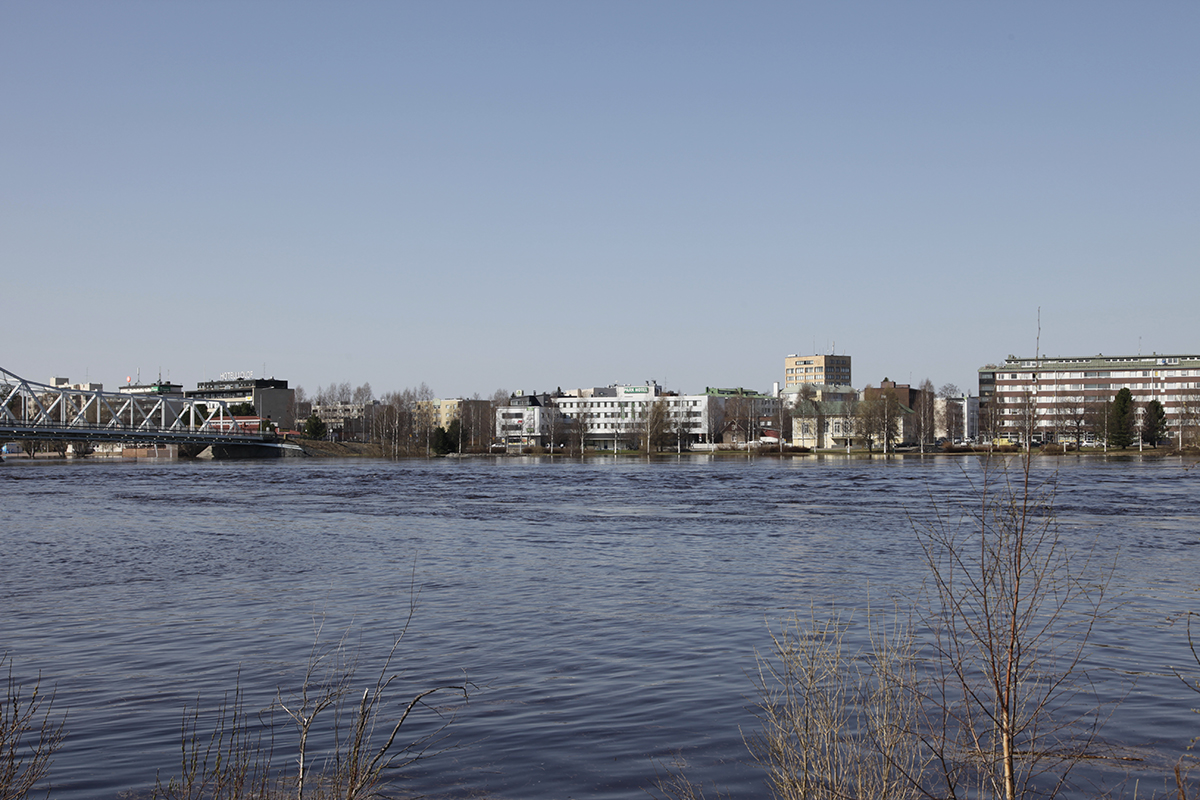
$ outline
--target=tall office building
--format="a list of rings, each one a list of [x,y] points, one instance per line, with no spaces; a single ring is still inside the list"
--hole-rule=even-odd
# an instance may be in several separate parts
[[[804,384],[818,384],[852,386],[851,365],[851,357],[847,355],[793,355],[785,357],[785,374],[783,386],[784,391],[793,390]]]

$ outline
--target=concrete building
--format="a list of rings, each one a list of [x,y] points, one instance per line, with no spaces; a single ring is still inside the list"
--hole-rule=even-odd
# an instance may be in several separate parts
[[[979,436],[979,397],[964,395],[960,397],[944,398],[939,397],[935,399],[935,438],[946,439],[952,442],[960,442],[966,440],[976,440]]]
[[[802,401],[794,410],[791,442],[793,446],[814,449],[837,448],[848,448],[854,445],[856,399],[840,400],[820,400],[814,399]]]
[[[332,402],[311,404],[311,413],[317,416],[326,426],[327,431],[326,435],[330,440],[369,443],[371,439],[372,423],[375,409],[379,404],[378,400],[368,402]]]
[[[787,392],[805,384],[852,385],[851,357],[847,355],[793,355],[785,356],[783,391]]]
[[[697,446],[713,446],[717,443],[745,443],[748,430],[755,441],[778,407],[778,399],[742,389],[709,389],[702,395],[683,395],[665,390],[653,380],[642,384],[615,384],[605,387],[582,388],[549,394],[515,394],[509,404],[496,410],[496,436],[510,449],[528,446],[567,446],[601,450],[635,449],[643,446],[646,435],[653,435],[656,449],[685,451]]]
[[[57,389],[64,389],[69,391],[90,392],[103,392],[103,384],[99,383],[87,383],[71,384],[68,378],[62,377],[51,377],[51,386]]]
[[[422,426],[427,426],[431,429],[439,427],[449,432],[454,421],[459,422],[459,444],[467,451],[486,451],[492,442],[493,434],[493,408],[491,400],[455,398],[436,398],[416,402],[415,409]]]
[[[452,422],[458,420],[462,424],[469,424],[472,418],[482,413],[491,413],[491,401],[478,399],[449,398],[451,399],[436,398],[428,401],[417,401],[415,405],[418,413],[426,414],[432,427],[439,427],[448,430]]]
[[[186,392],[187,397],[201,400],[205,399],[222,400],[229,404],[249,403],[253,405],[256,416],[272,422],[280,428],[289,429],[295,426],[294,390],[288,388],[288,381],[272,379],[254,379],[250,377],[234,377],[226,379],[198,383],[197,389]]]
[[[708,440],[710,444],[743,445],[766,438],[775,440],[783,433],[779,429],[783,421],[782,417],[788,413],[781,396],[764,394],[744,388],[722,388],[708,387],[704,396],[713,397],[719,402],[710,409],[709,435]]]
[[[508,404],[495,409],[495,440],[510,450],[519,450],[525,447],[552,447],[564,443],[567,432],[566,423],[560,410],[553,402],[550,395],[544,394],[518,392],[511,396]]]
[[[117,392],[126,394],[148,396],[162,396],[180,398],[186,397],[182,384],[176,384],[168,381],[164,382],[160,379],[151,384],[128,384],[118,387]]]
[[[1138,407],[1156,398],[1166,411],[1166,436],[1187,442],[1200,421],[1200,355],[1113,356],[1020,358],[1009,354],[1003,363],[986,365],[978,370],[981,425],[987,434],[1022,443],[1028,436],[1034,443],[1069,440],[1084,436],[1083,444],[1102,435],[1089,420],[1124,387],[1129,389]]]
[[[660,402],[664,416],[659,422],[657,432],[660,446],[667,449],[689,450],[694,444],[710,442],[717,411],[725,403],[715,395],[681,395],[663,390],[654,380],[641,385],[615,385],[568,391],[553,399],[555,404],[570,421],[578,436],[582,436],[586,447],[592,449],[633,449],[640,446],[648,424],[652,421],[652,408]]]

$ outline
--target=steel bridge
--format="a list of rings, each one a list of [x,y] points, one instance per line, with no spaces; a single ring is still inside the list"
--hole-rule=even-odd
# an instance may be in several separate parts
[[[0,367],[0,437],[21,440],[58,440],[126,443],[131,444],[260,444],[278,441],[274,433],[262,432],[233,417],[225,401],[161,395],[102,391],[42,384],[26,380]]]

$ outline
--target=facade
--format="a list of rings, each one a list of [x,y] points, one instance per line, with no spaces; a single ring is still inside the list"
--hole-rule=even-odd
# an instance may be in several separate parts
[[[159,380],[154,383],[146,385],[140,384],[128,384],[118,387],[117,391],[120,393],[147,396],[161,396],[181,398],[185,396],[182,385]]]
[[[956,443],[976,440],[979,436],[979,398],[968,395],[946,398],[939,397],[935,399],[935,438],[946,439]]]
[[[70,391],[91,392],[103,392],[103,384],[99,383],[87,383],[71,384],[68,378],[60,377],[51,377],[51,386],[58,389],[65,389]]]
[[[200,382],[195,390],[186,392],[187,397],[199,400],[210,399],[224,401],[229,404],[249,403],[253,405],[257,416],[269,421],[284,429],[289,429],[295,426],[294,390],[288,388],[288,381],[272,379],[235,378],[227,380]]]
[[[497,442],[511,450],[526,447],[550,447],[560,444],[566,437],[566,422],[549,394],[527,394],[519,392],[510,397],[508,405],[497,408],[495,412],[495,434]]]
[[[801,387],[796,387],[782,390],[780,396],[786,406],[796,410],[798,403],[808,400],[813,400],[823,402],[835,401],[846,402],[853,402],[859,400],[859,392],[850,385],[816,383],[814,384],[805,384],[807,397],[803,397]]]
[[[793,355],[785,356],[783,391],[791,391],[805,384],[852,385],[851,357],[847,355]]]
[[[447,431],[453,421],[459,420],[461,424],[465,424],[480,413],[491,413],[491,402],[487,400],[477,400],[457,398],[446,399],[436,398],[428,401],[417,401],[416,406],[418,413],[426,414],[432,427],[441,427]]]
[[[585,447],[593,449],[633,449],[640,446],[648,426],[654,423],[656,437],[662,447],[686,450],[696,443],[709,441],[714,411],[722,402],[711,395],[681,395],[664,391],[655,381],[640,385],[616,385],[574,390],[554,399],[555,404],[570,421],[576,436],[581,437]],[[659,403],[665,415],[655,421],[653,407]]]
[[[1187,441],[1200,418],[1200,355],[1154,355],[1146,356],[1115,356],[1019,358],[1010,354],[1002,364],[990,364],[979,369],[980,413],[985,434],[1018,442],[1077,441],[1086,443],[1104,436],[1097,428],[1104,415],[1101,410],[1123,388],[1129,389],[1138,407],[1156,398],[1166,411],[1166,436]]]
[[[784,389],[781,394],[781,399],[789,413],[793,415],[791,444],[797,447],[816,449],[849,447],[853,444],[855,408],[861,394],[850,385],[816,383]]]
[[[311,414],[315,414],[327,427],[327,437],[334,441],[370,442],[373,417],[378,401],[369,402],[346,402],[316,403],[311,404]]]
[[[744,388],[721,388],[707,387],[705,395],[716,400],[709,413],[709,429],[708,442],[712,444],[744,445],[767,438],[777,440],[783,432],[779,429],[787,411],[780,395],[766,395]]]
[[[649,436],[655,449],[686,451],[696,445],[711,445],[718,442],[745,441],[747,428],[756,439],[765,421],[778,407],[778,399],[739,389],[710,389],[701,395],[682,395],[664,390],[654,381],[643,384],[618,384],[537,395],[514,394],[508,405],[496,409],[496,437],[509,449],[527,446],[569,446],[573,448],[605,450],[638,449]]]
[[[856,400],[814,400],[804,401],[795,408],[791,442],[794,446],[812,449],[839,448],[850,448],[854,443],[854,431]]]

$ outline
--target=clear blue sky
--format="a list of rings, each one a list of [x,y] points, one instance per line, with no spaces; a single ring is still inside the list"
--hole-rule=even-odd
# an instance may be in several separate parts
[[[0,2],[0,240],[1,366],[36,381],[59,375],[117,385],[136,370],[190,385],[223,372],[253,370],[304,385],[369,381],[378,393],[426,382],[440,396],[648,381],[690,393],[711,385],[771,388],[788,353],[843,351],[853,357],[855,384],[929,379],[973,390],[979,365],[1036,349],[1038,306],[1044,355],[1200,352],[1200,2],[805,3],[607,2],[584,3]]]

